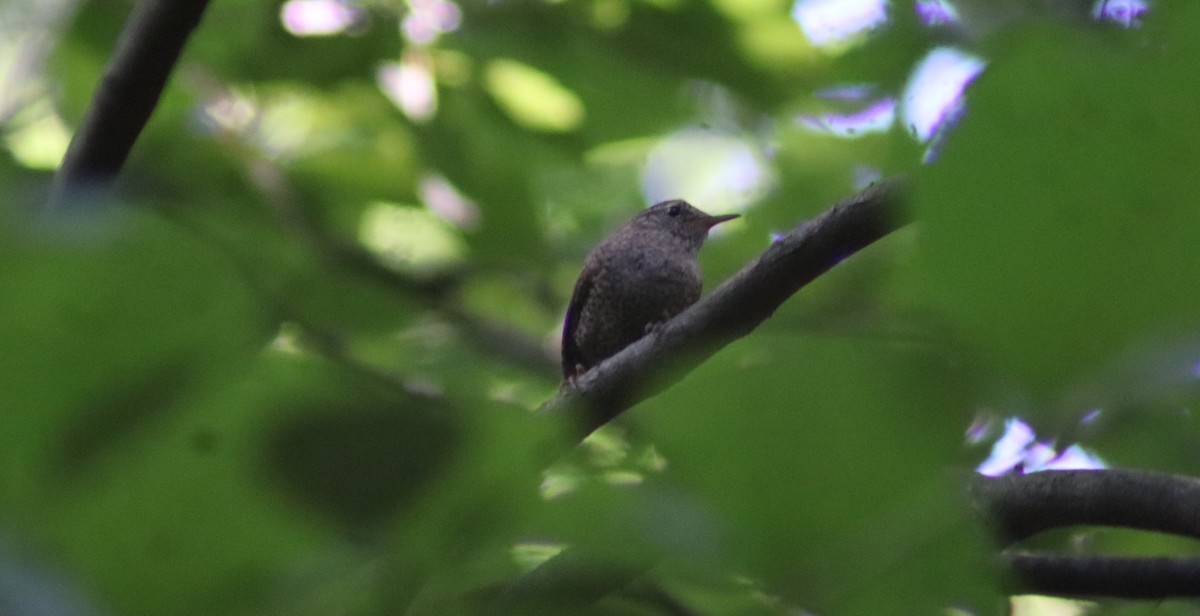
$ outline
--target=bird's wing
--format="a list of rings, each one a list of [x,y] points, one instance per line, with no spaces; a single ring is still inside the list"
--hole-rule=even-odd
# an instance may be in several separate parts
[[[576,376],[577,367],[583,363],[583,359],[580,355],[574,336],[583,308],[587,301],[593,287],[593,276],[581,274],[576,283],[566,314],[563,329],[561,349],[563,376],[569,379]]]

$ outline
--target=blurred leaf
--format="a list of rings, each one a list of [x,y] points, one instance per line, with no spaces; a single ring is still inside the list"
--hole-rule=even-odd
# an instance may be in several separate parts
[[[479,233],[468,239],[478,258],[497,264],[514,264],[538,259],[542,243],[538,231],[534,196],[530,179],[524,170],[541,167],[554,157],[554,148],[531,134],[517,128],[478,90],[445,98],[437,119],[417,132],[422,154],[432,167],[441,172],[482,208],[482,222]],[[523,246],[521,251],[512,251],[511,246]]]
[[[305,504],[351,527],[377,524],[419,498],[422,489],[439,476],[458,444],[452,414],[436,401],[411,398],[394,400],[333,400],[290,418],[275,430],[268,446],[269,464],[280,482]]]
[[[12,410],[4,448],[14,468],[32,469],[39,459],[31,450],[62,447],[60,461],[78,465],[140,429],[145,422],[167,411],[197,386],[232,375],[269,336],[272,328],[232,262],[183,231],[151,215],[117,212],[73,219],[53,219],[40,224],[14,219],[0,253],[0,288],[21,302],[7,302],[0,310],[0,338],[7,341],[0,353],[0,369],[10,376],[0,394],[0,405]],[[8,499],[20,494],[5,491]]]
[[[145,375],[130,376],[132,383],[118,382],[119,390],[97,394],[88,403],[88,409],[62,435],[58,466],[63,477],[69,479],[86,476],[87,466],[108,450],[124,444],[123,437],[145,428],[146,424],[170,409],[185,393],[195,365],[169,359],[160,365],[149,368]]]
[[[764,340],[753,336],[730,347],[665,394],[633,411],[660,447],[672,478],[694,496],[692,519],[709,521],[701,526],[681,526],[679,516],[664,516],[656,533],[671,533],[692,550],[708,544],[709,550],[682,555],[694,562],[698,557],[746,573],[805,609],[834,614],[929,613],[962,603],[984,609],[992,597],[981,543],[965,510],[961,485],[941,478],[960,450],[967,394],[944,356],[913,345],[856,339],[780,336]]]
[[[479,6],[476,27],[454,35],[447,43],[463,51],[482,65],[496,58],[511,58],[551,75],[582,100],[587,119],[579,130],[583,147],[660,132],[686,119],[687,102],[678,97],[677,92],[687,76],[678,72],[679,65],[664,62],[663,57],[652,53],[637,53],[627,45],[628,36],[605,34],[592,27],[571,7],[522,3]],[[668,55],[682,61],[687,55],[682,47],[673,49]],[[468,13],[466,20],[477,14]],[[687,46],[697,44],[689,40]]]
[[[378,199],[408,201],[416,194],[417,175],[426,171],[417,155],[415,140],[399,111],[387,101],[376,86],[372,81],[355,81],[342,84],[333,92],[305,91],[308,97],[304,103],[314,119],[295,153],[288,158],[288,177],[308,200],[319,205],[325,220],[336,230],[351,231],[355,229],[361,204]],[[272,89],[283,104],[288,102],[287,96],[297,88],[288,82],[276,82]],[[278,128],[282,135],[297,128],[282,124]]]
[[[488,67],[486,77],[486,86],[494,99],[516,123],[530,129],[545,132],[568,132],[577,128],[584,119],[584,108],[577,95],[565,88],[548,75],[516,61],[501,58],[492,61]]]
[[[252,80],[258,81],[299,80],[322,87],[331,87],[346,81],[372,77],[378,62],[399,50],[392,21],[393,16],[388,12],[380,12],[363,27],[354,30],[354,34],[304,38],[293,36],[281,27],[280,10],[283,2],[265,2],[249,4],[211,4],[199,33],[189,45],[187,59],[203,63],[223,78],[233,81]]]
[[[529,522],[542,505],[537,488],[548,455],[563,448],[559,442],[567,433],[545,418],[537,418],[526,410],[477,399],[471,400],[457,399],[465,408],[459,455],[396,529],[393,542],[399,547],[388,563],[389,600],[396,608],[415,614],[479,613],[472,608],[489,599],[493,590],[503,588],[518,569],[510,552],[517,543],[529,540]]]
[[[1200,327],[1200,298],[1192,274],[1200,265],[1193,241],[1200,226],[1200,211],[1192,204],[1200,186],[1190,168],[1200,146],[1188,136],[1200,128],[1188,103],[1200,93],[1183,68],[1194,58],[1183,54],[1138,48],[1092,34],[1043,29],[1018,36],[971,90],[968,113],[918,187],[926,257],[934,291],[954,324],[1006,373],[1015,374],[1040,394],[1052,392],[1118,353],[1153,340],[1167,340]]]
[[[205,202],[198,199],[194,209],[170,213],[227,252],[278,320],[296,322],[307,328],[309,333],[328,338],[327,342],[339,345],[356,335],[389,332],[411,320],[415,311],[433,292],[430,281],[418,280],[389,270],[367,250],[336,236],[330,238],[306,220],[307,213],[297,211],[271,212],[259,201],[239,196]],[[299,207],[288,202],[284,208]]]

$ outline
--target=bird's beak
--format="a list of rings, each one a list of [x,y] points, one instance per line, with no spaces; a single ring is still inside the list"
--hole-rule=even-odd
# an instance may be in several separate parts
[[[736,218],[740,217],[740,214],[726,214],[728,215],[710,216],[707,222],[708,228],[711,228],[716,225]]]

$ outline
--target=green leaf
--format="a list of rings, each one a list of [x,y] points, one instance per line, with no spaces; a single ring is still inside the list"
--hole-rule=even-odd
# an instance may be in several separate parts
[[[1186,67],[1197,60],[1192,54],[1090,33],[1043,29],[1016,38],[969,91],[967,113],[919,184],[918,196],[924,251],[934,294],[952,325],[1004,374],[1015,375],[1036,394],[1054,392],[1134,346],[1171,339],[1200,327],[1200,288],[1194,280],[1200,261],[1194,242],[1200,229],[1200,211],[1194,204],[1200,180],[1191,167],[1200,154],[1192,103],[1200,92]]]
[[[820,613],[853,614],[929,613],[961,604],[983,607],[993,598],[987,584],[981,543],[966,512],[962,485],[945,474],[958,458],[967,405],[963,386],[944,356],[924,348],[894,342],[812,337],[777,336],[765,340],[752,337],[730,346],[665,394],[631,412],[665,457],[669,479],[687,491],[672,500],[691,513],[661,517],[651,532],[677,537],[688,550],[674,555],[749,576],[793,604]],[[683,520],[707,522],[697,526],[683,525]]]
[[[204,243],[155,216],[119,211],[74,219],[56,218],[39,225],[27,220],[15,220],[0,251],[0,289],[13,300],[0,307],[0,339],[7,341],[0,353],[0,369],[10,376],[0,394],[0,406],[11,410],[3,448],[13,467],[35,473],[43,455],[49,455],[55,469],[76,472],[106,449],[116,447],[197,389],[234,372],[274,331],[234,264]],[[19,484],[8,484],[2,499],[20,498]]]

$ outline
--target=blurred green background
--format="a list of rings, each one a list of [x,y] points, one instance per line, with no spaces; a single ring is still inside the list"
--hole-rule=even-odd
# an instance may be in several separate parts
[[[1192,604],[1119,605],[1009,598],[981,521],[965,508],[964,486],[1012,416],[1033,427],[1052,456],[1079,442],[1090,463],[1200,473],[1200,428],[1193,417],[1200,367],[1200,229],[1198,9],[1186,3],[1036,1],[682,0],[393,0],[213,2],[122,175],[117,199],[65,216],[42,211],[49,181],[107,63],[132,1],[8,0],[0,4],[0,178],[5,190],[0,247],[0,614],[597,615],[1200,613]],[[680,196],[708,212],[744,214],[709,240],[700,258],[710,288],[739,269],[780,234],[879,177],[910,175],[919,222],[852,257],[788,302],[762,327],[563,457],[562,426],[532,411],[558,388],[557,330],[584,255],[606,233],[651,201]],[[1139,534],[1080,532],[1058,538],[1069,550],[1194,551],[1194,546]],[[1031,470],[1032,443],[1014,458]]]

